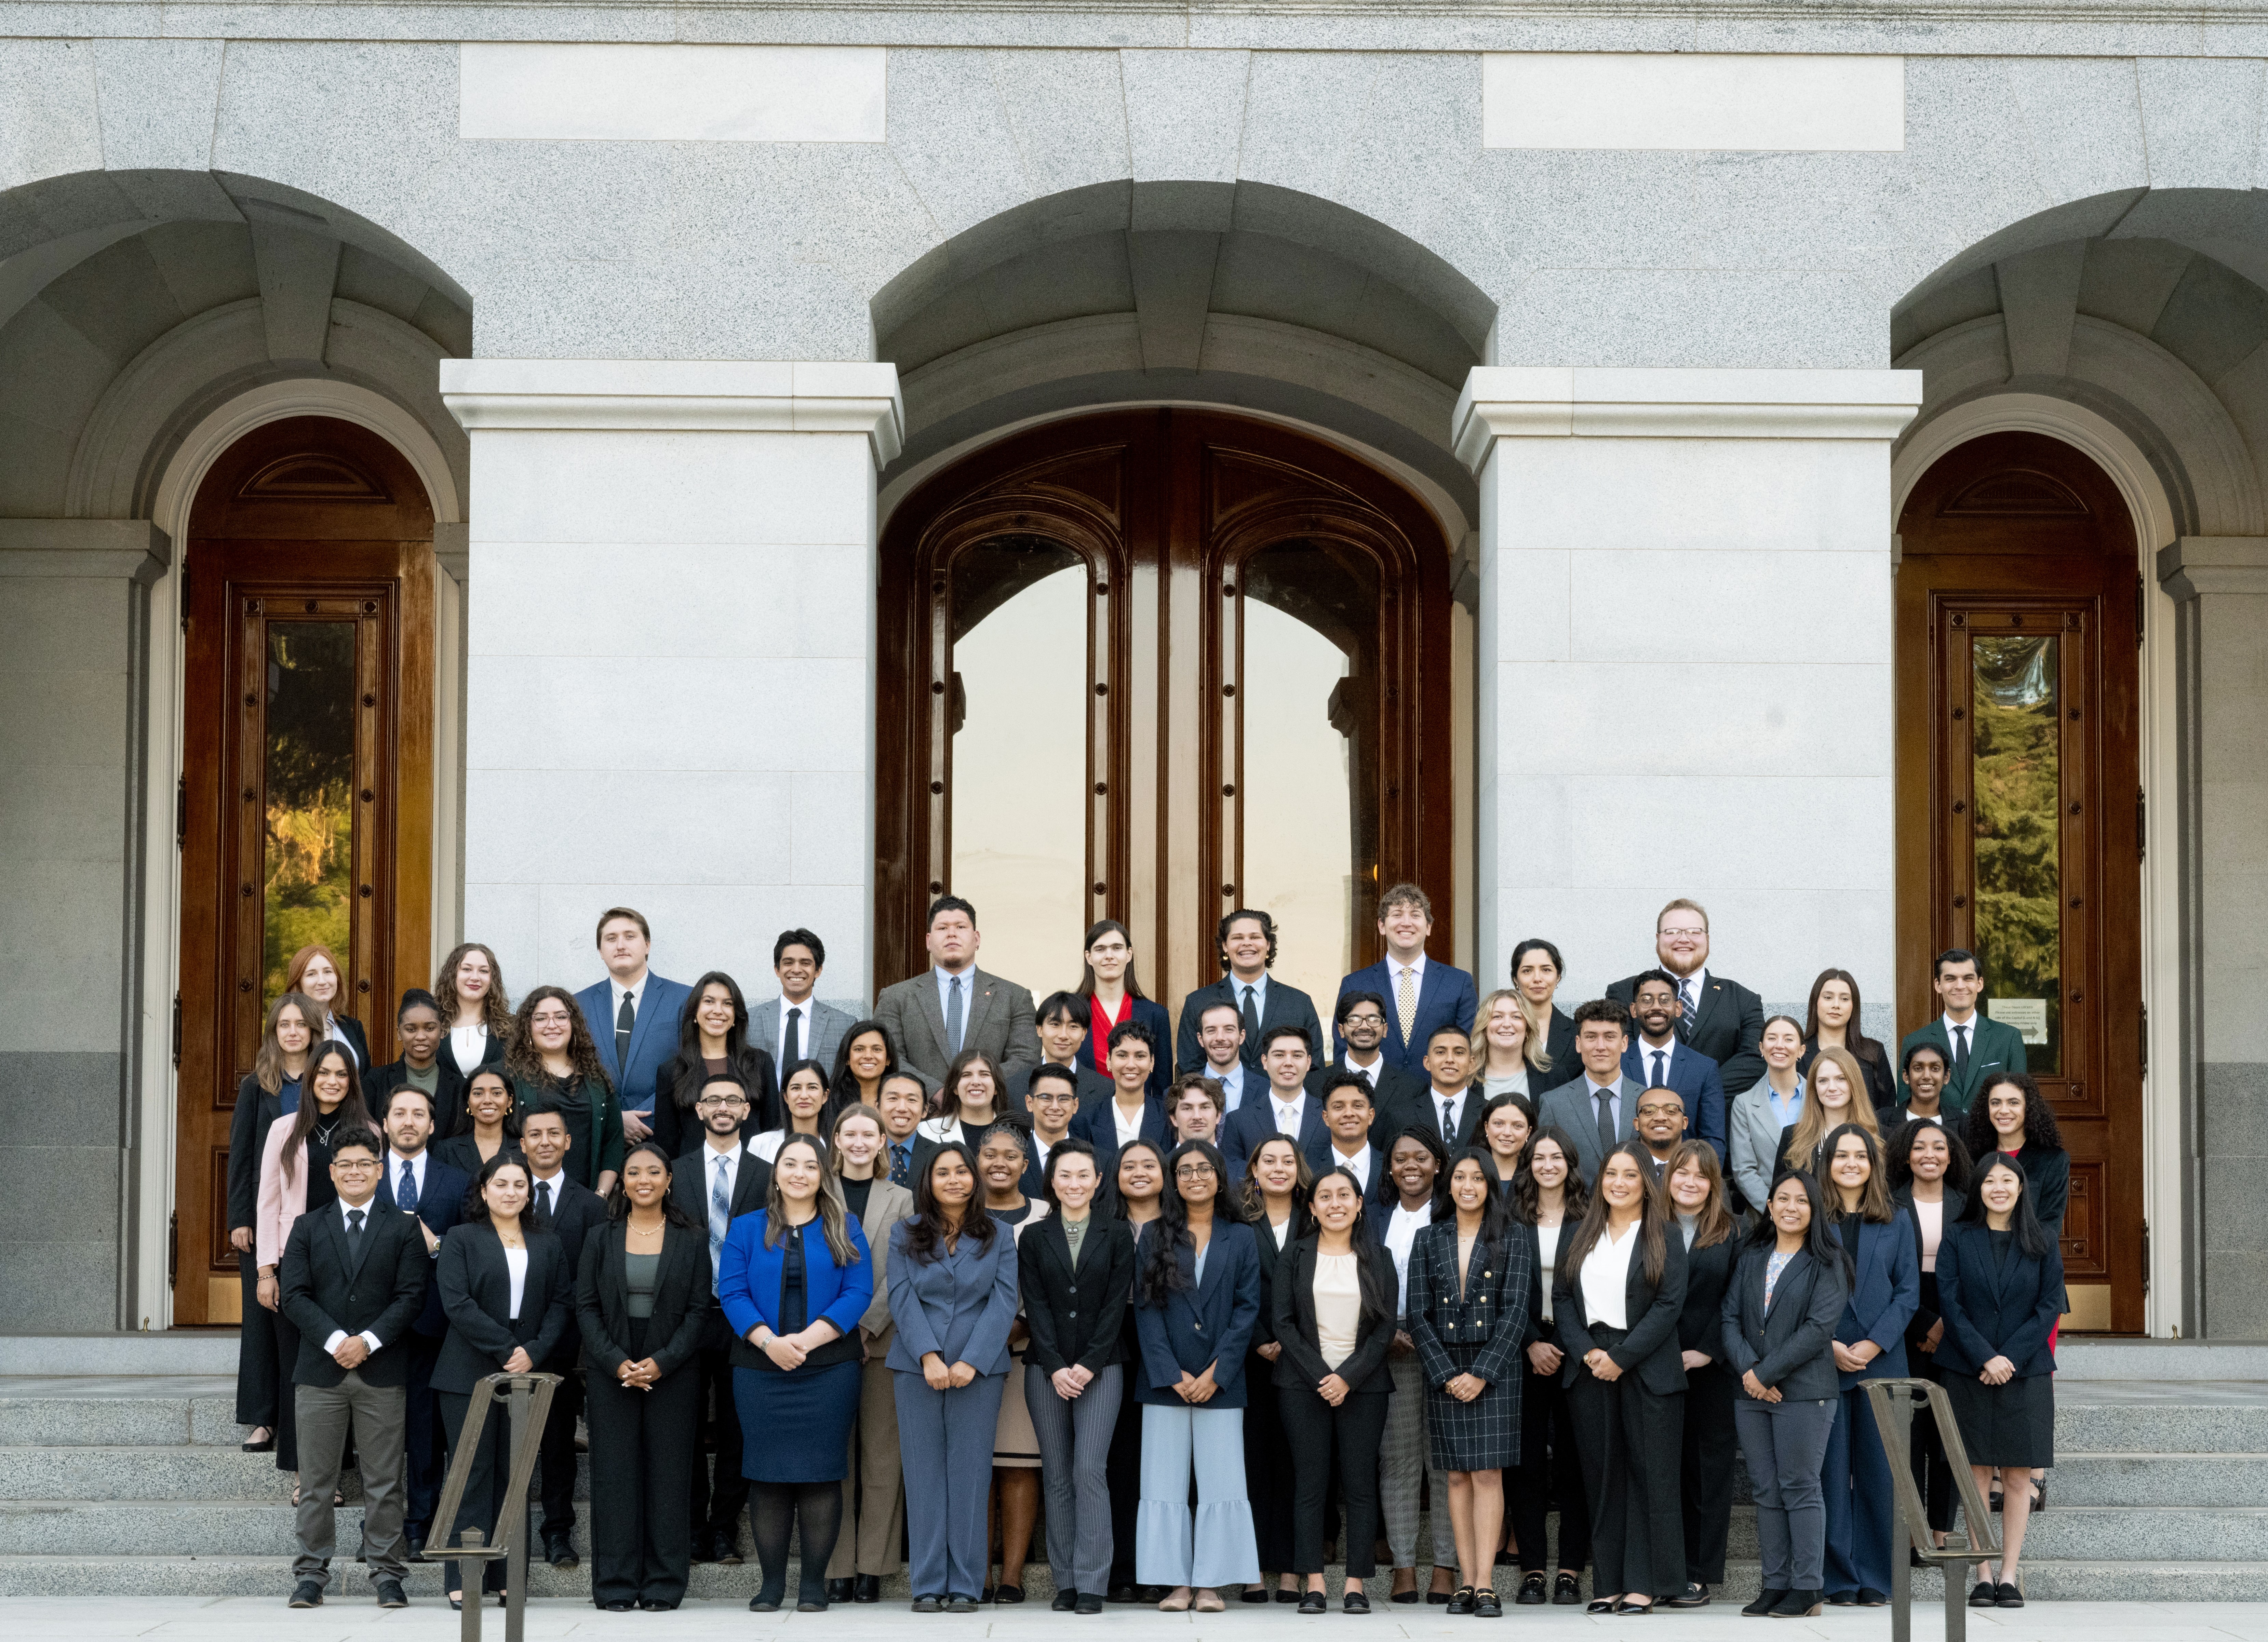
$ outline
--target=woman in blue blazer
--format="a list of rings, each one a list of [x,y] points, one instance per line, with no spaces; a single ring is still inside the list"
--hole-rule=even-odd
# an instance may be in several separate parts
[[[2014,1158],[1995,1152],[1981,1162],[1960,1219],[1946,1228],[1938,1250],[1936,1274],[1944,1333],[1935,1355],[1980,1492],[1989,1487],[1992,1468],[1999,1467],[2004,1486],[2000,1565],[1985,1565],[1969,1600],[1970,1607],[2021,1607],[2024,1600],[2014,1579],[2030,1508],[2029,1482],[2034,1469],[2053,1464],[2053,1352],[2051,1335],[2065,1307],[2064,1270],[2058,1241],[2034,1216],[2025,1174]]]
[[[961,1141],[946,1141],[921,1160],[914,1181],[915,1214],[892,1227],[887,1264],[888,1300],[895,1331],[885,1362],[892,1371],[906,1492],[910,1579],[916,1612],[975,1613],[989,1565],[987,1506],[1001,1398],[1013,1362],[1008,1344],[1019,1302],[1019,1260],[1012,1232],[985,1211],[972,1149]]]
[[[765,1208],[734,1219],[718,1255],[717,1292],[733,1334],[733,1395],[743,1436],[742,1472],[752,1484],[751,1523],[764,1578],[750,1610],[776,1612],[783,1602],[791,1532],[801,1518],[799,1611],[826,1610],[825,1568],[841,1528],[841,1489],[862,1381],[858,1328],[873,1297],[873,1265],[860,1223],[846,1211],[838,1181],[818,1139],[797,1135],[784,1142],[773,1161]]]
[[[1881,1606],[1887,1603],[1896,1522],[1891,1474],[1865,1390],[1865,1381],[1908,1375],[1905,1332],[1919,1302],[1919,1263],[1911,1220],[1890,1201],[1887,1172],[1872,1134],[1857,1123],[1845,1123],[1825,1138],[1830,1216],[1852,1267],[1852,1291],[1836,1330],[1833,1351],[1839,1374],[1838,1403],[1822,1475],[1826,1495],[1826,1601],[1834,1605]]]
[[[1218,1587],[1256,1583],[1262,1572],[1245,1476],[1242,1431],[1247,1351],[1259,1313],[1261,1280],[1257,1247],[1250,1229],[1233,1219],[1226,1163],[1213,1145],[1193,1139],[1169,1153],[1158,1219],[1143,1228],[1138,1243],[1134,1315],[1140,1354],[1138,1398],[1143,1406],[1140,1501],[1136,1528],[1137,1578],[1144,1584],[1172,1587],[1160,1607],[1167,1611],[1222,1611]],[[1187,1503],[1193,1470],[1199,1502],[1194,1515]]]

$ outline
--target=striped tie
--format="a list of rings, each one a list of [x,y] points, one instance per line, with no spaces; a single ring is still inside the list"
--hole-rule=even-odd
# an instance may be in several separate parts
[[[731,1196],[727,1185],[726,1170],[730,1160],[728,1156],[721,1154],[717,1157],[709,1216],[709,1239],[713,1270],[729,1228]]]
[[[1679,993],[1681,1003],[1681,1012],[1676,1027],[1677,1040],[1682,1043],[1688,1042],[1697,1005],[1694,980],[1689,977],[1679,982]]]

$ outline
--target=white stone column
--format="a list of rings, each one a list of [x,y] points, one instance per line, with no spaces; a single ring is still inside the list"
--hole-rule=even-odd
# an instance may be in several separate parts
[[[1565,954],[1570,1004],[1650,961],[1657,909],[1681,894],[1704,902],[1712,916],[1713,964],[1778,1005],[1800,1004],[1820,968],[1838,963],[1859,976],[1875,1035],[1888,1029],[1894,950],[1890,443],[1921,401],[1918,372],[1480,367],[1471,372],[1454,416],[1456,450],[1480,479],[1477,760],[1478,976],[1483,991],[1507,984],[1510,948],[1530,935],[1553,939]]]
[[[873,855],[876,469],[898,451],[904,421],[895,367],[884,363],[445,360],[442,394],[472,442],[465,934],[494,946],[514,997],[544,980],[579,987],[602,974],[593,944],[596,914],[613,903],[636,905],[653,923],[656,970],[686,982],[711,967],[729,969],[755,997],[769,992],[771,941],[781,928],[807,924],[828,943],[822,997],[852,998],[869,991]]]

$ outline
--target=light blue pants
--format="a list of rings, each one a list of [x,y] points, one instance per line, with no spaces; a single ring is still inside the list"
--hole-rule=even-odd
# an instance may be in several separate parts
[[[1142,1583],[1164,1587],[1220,1587],[1257,1582],[1261,1573],[1244,1470],[1243,1410],[1146,1404],[1143,1410],[1140,1492],[1136,1535],[1137,1579]],[[1187,1502],[1193,1469],[1199,1502],[1193,1514]]]
[[[941,1391],[932,1389],[920,1372],[894,1371],[901,1455],[905,1476],[909,1579],[914,1595],[980,1597],[988,1567],[988,1503],[995,1438],[1006,1375],[982,1375],[966,1387]]]

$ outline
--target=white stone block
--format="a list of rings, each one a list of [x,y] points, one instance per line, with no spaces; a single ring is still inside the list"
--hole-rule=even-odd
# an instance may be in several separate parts
[[[593,769],[546,770],[468,769],[468,882],[557,885],[615,880],[643,868],[659,880],[714,887],[787,883],[791,831],[791,777],[770,772]]]
[[[1890,652],[1890,575],[1886,543],[1881,556],[1732,550],[1597,550],[1571,555],[1570,656],[1577,660],[1666,660],[1684,664],[1774,659],[1812,661],[1825,674],[1859,663],[1888,664]]]
[[[1497,752],[1502,767],[1527,774],[1615,783],[1709,775],[1755,777],[1871,776],[1890,768],[1892,755],[1889,680],[1882,666],[1837,666],[1807,653],[1757,662],[1694,665],[1682,656],[1609,663],[1502,664],[1503,714]]]
[[[460,48],[459,136],[470,139],[805,143],[883,142],[886,137],[887,52],[878,47],[506,43],[467,42]]]
[[[1904,146],[1904,58],[1896,56],[1753,55],[1681,53],[1488,53],[1484,59],[1484,143],[1488,148],[1778,151],[1899,151]]]
[[[1520,439],[1496,448],[1503,473],[1498,504],[1512,539],[1523,547],[1568,546],[1684,549],[1731,549],[1887,553],[1890,514],[1889,475],[1879,445],[1857,440],[1658,439]]]
[[[585,542],[486,542],[475,557],[475,572],[487,585],[511,588],[510,606],[493,621],[476,621],[475,656],[580,654],[593,635],[613,653],[696,658],[821,656],[865,658],[870,640],[871,552],[862,544],[644,543],[627,554],[619,545]]]

